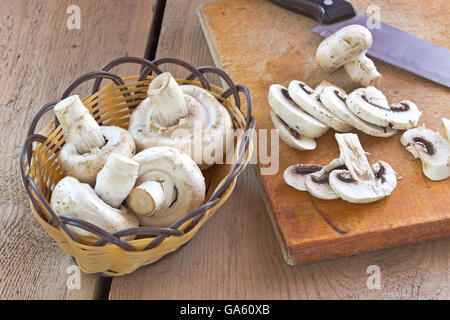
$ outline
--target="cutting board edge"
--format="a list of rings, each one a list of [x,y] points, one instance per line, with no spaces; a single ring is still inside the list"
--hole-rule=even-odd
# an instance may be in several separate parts
[[[416,226],[411,226],[405,227],[404,234],[401,238],[397,233],[397,239],[390,242],[383,242],[379,239],[383,239],[386,235],[398,232],[398,229],[385,231],[370,235],[362,235],[353,237],[347,242],[351,243],[360,242],[364,239],[371,244],[364,247],[360,247],[356,250],[348,249],[346,250],[342,248],[342,241],[337,241],[337,240],[329,242],[324,246],[320,246],[301,248],[292,248],[289,255],[292,265],[297,265],[313,263],[319,261],[329,260],[341,257],[371,252],[379,250],[387,249],[441,239],[450,238],[450,223],[446,230],[438,233],[434,231],[430,232],[440,223],[436,222],[434,223],[430,223],[422,227],[423,230],[413,236],[407,231],[418,227]],[[327,250],[327,254],[315,255],[311,254],[311,251],[323,251],[325,247]],[[339,244],[339,251],[337,252],[329,249]],[[410,237],[416,237],[413,239]]]
[[[221,64],[219,59],[217,55],[217,50],[213,41],[207,25],[207,22],[203,13],[203,7],[209,4],[207,3],[200,6],[197,11],[197,14],[199,18],[200,24],[204,34],[210,52],[213,59],[214,63],[217,67],[221,68]]]
[[[263,194],[263,200],[271,222],[277,240],[280,246],[282,253],[283,257],[287,264],[293,266],[297,264],[295,259],[292,256],[289,249],[286,244],[286,243],[275,218],[272,212],[272,208],[270,202],[267,201],[268,197],[264,182],[261,175],[259,173],[259,168],[256,164],[252,166],[260,188],[260,189]]]
[[[215,65],[220,68],[222,68],[217,52],[214,42],[209,31],[206,20],[203,13],[203,8],[209,4],[207,3],[200,6],[197,12],[203,32],[205,37],[212,57]],[[271,210],[270,205],[267,201],[267,195],[263,195],[263,199],[266,208],[269,213],[269,217],[273,226],[274,232],[279,244],[284,258],[288,265],[296,265],[295,260],[291,257],[290,253],[285,244],[284,239],[273,216],[270,212]],[[266,192],[264,184],[259,173],[259,169],[258,165],[252,165],[252,168],[254,171],[261,190],[264,193]]]
[[[311,242],[306,245],[293,246],[289,247],[286,242],[275,218],[272,212],[271,204],[266,200],[268,196],[267,193],[264,180],[259,173],[259,167],[255,164],[253,167],[260,187],[269,217],[274,228],[275,234],[281,248],[283,256],[287,264],[293,266],[312,263],[319,261],[326,260],[363,253],[402,246],[422,242],[446,238],[450,237],[450,218],[426,222],[422,224],[417,224],[398,227],[394,229],[384,230],[378,230],[373,232],[362,234],[356,234],[346,238],[337,238],[333,240]],[[344,251],[341,245],[354,243],[356,242],[366,242],[367,245],[356,250],[350,248]],[[421,231],[414,235],[415,239],[407,239],[411,237],[410,230]],[[327,254],[312,254],[313,251],[318,251],[327,252]],[[329,250],[339,244],[339,251]],[[442,232],[431,231],[437,228],[441,228]],[[388,242],[382,242],[390,238],[395,240]],[[396,233],[397,239],[389,236]],[[403,237],[399,238],[400,233]],[[322,250],[327,247],[328,250]]]

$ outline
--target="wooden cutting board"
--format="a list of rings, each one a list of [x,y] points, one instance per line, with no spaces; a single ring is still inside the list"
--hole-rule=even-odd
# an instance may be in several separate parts
[[[372,204],[353,204],[340,200],[325,201],[313,197],[307,193],[295,190],[284,183],[283,172],[288,166],[298,163],[326,164],[340,155],[334,136],[335,132],[331,129],[327,134],[317,140],[318,146],[314,151],[297,151],[280,142],[279,151],[280,159],[278,172],[273,175],[260,175],[260,181],[266,203],[286,260],[290,264],[304,263],[406,244],[450,236],[450,179],[436,183],[428,180],[422,173],[420,160],[415,160],[399,143],[401,132],[390,138],[375,138],[356,131],[371,163],[381,160],[388,162],[396,171],[399,177],[398,185],[391,196]],[[348,92],[356,88],[342,69],[331,74],[321,70],[315,63],[315,51],[322,38],[311,31],[317,23],[313,20],[280,8],[265,0],[223,0],[205,5],[199,9],[200,20],[216,64],[230,74],[235,81],[247,85],[252,94],[258,129],[272,129],[267,98],[269,85],[276,83],[286,86],[294,79],[303,81],[313,87],[325,79],[343,88]],[[369,5],[378,5],[381,9],[381,21],[446,48],[450,48],[450,7],[446,1],[399,0],[386,2],[382,0],[353,1],[358,12],[365,13]],[[377,60],[376,64],[383,77],[378,87],[392,103],[407,99],[415,101],[423,113],[419,125],[426,123],[427,127],[445,135],[441,122],[442,117],[450,118],[450,90]],[[258,173],[264,165],[257,163]]]

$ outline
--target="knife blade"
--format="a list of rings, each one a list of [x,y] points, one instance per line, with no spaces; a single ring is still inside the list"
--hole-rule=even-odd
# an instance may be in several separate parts
[[[386,24],[379,22],[380,28],[369,28],[373,37],[373,43],[367,54],[373,57],[410,72],[450,88],[450,50],[444,48],[419,38]],[[371,25],[378,25],[372,19],[360,13],[356,13],[353,7],[349,2],[341,0],[270,0],[278,5],[306,16],[313,17],[321,23],[312,30],[325,38],[342,28],[349,25],[356,24],[367,27],[369,19],[372,21]]]

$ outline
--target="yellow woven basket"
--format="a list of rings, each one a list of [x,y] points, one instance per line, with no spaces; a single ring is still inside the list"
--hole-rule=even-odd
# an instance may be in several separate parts
[[[206,201],[202,206],[184,216],[167,228],[133,228],[110,233],[85,221],[70,217],[56,215],[49,204],[51,193],[57,182],[63,178],[58,159],[59,150],[64,143],[64,133],[55,119],[47,124],[39,134],[35,134],[35,129],[42,116],[53,108],[59,100],[48,103],[37,112],[30,126],[27,139],[23,143],[20,156],[20,165],[22,178],[31,202],[32,212],[42,226],[65,251],[75,258],[81,270],[88,274],[97,273],[112,276],[119,276],[132,272],[138,268],[156,261],[187,243],[230,196],[235,186],[237,177],[249,162],[253,150],[252,137],[255,126],[255,120],[251,114],[251,100],[249,92],[244,86],[236,85],[223,70],[213,67],[201,67],[197,69],[187,63],[177,59],[165,58],[152,61],[135,57],[123,57],[115,60],[106,65],[102,70],[85,74],[71,83],[62,95],[62,100],[70,95],[77,86],[90,79],[96,79],[92,94],[82,101],[101,125],[113,125],[127,129],[129,117],[133,110],[146,96],[147,87],[154,77],[150,74],[161,74],[161,65],[174,64],[188,69],[191,73],[187,79],[177,79],[178,83],[200,86],[206,89],[218,99],[227,109],[232,117],[235,129],[240,129],[235,142],[234,163],[216,165],[203,172],[207,187]],[[122,78],[108,71],[121,63],[140,63],[143,67],[141,75]],[[75,226],[86,230],[96,235],[99,241],[77,237],[67,226]],[[227,86],[226,90],[210,84],[203,74],[213,73],[219,76]],[[240,92],[246,97],[246,115],[241,110]],[[121,238],[128,235],[137,235],[136,240],[126,242]],[[113,81],[99,89],[102,79],[108,79]]]

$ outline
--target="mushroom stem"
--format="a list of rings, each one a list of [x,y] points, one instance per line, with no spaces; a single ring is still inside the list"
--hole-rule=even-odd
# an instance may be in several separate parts
[[[366,87],[375,85],[379,79],[381,79],[381,75],[376,68],[374,62],[366,56],[364,52],[358,60],[345,64],[344,67],[347,72],[352,80],[352,81],[357,82]]]
[[[137,187],[132,190],[129,196],[127,203],[131,210],[137,214],[147,216],[151,216],[161,209],[166,202],[165,200],[166,196],[162,183],[152,180],[150,180],[143,183]]]
[[[340,170],[335,170],[330,173],[328,181],[331,188],[338,196],[347,201],[354,203],[368,203],[377,201],[391,194],[395,188],[397,183],[396,173],[386,162],[380,161],[370,168],[365,152],[363,149],[356,134],[336,134],[335,136],[341,153],[340,157],[345,163],[346,169]]]
[[[138,175],[139,168],[139,164],[132,159],[116,153],[112,153],[108,158],[106,163],[102,170],[98,173],[96,181],[95,190],[96,194],[105,202],[113,207],[118,208],[127,197],[134,186]]]
[[[362,147],[358,138],[357,134],[336,134],[335,137],[338,143],[341,155],[340,159],[343,159],[348,171],[354,180],[373,180],[375,177],[367,158],[366,153]]]
[[[188,114],[188,108],[185,101],[184,95],[175,79],[174,79],[170,73],[166,72],[156,77],[150,84],[148,90],[148,98],[154,107],[152,117],[152,119],[164,127],[169,127],[178,124],[179,120],[187,116]]]
[[[128,228],[139,227],[138,218],[124,207],[120,209],[113,208],[100,199],[89,185],[81,183],[76,179],[71,177],[66,177],[58,182],[53,191],[51,197],[51,205],[56,214],[73,217],[85,220],[102,228],[109,232],[115,232],[122,229]],[[87,231],[77,227],[71,226],[69,228],[79,235],[91,238],[96,238],[98,237]],[[135,236],[127,236],[122,239],[127,240],[134,239]]]
[[[66,142],[74,145],[79,154],[84,154],[96,148],[101,148],[105,143],[104,137],[98,124],[80,99],[78,95],[73,95],[61,101],[55,106],[54,111],[64,132]]]

